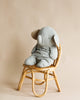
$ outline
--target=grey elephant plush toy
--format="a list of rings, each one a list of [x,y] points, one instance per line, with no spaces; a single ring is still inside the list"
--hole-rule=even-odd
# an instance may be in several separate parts
[[[44,27],[40,29],[33,32],[31,33],[33,34],[31,34],[34,39],[37,40],[37,43],[32,50],[31,55],[30,57],[25,60],[24,64],[29,65],[36,65],[38,67],[47,67],[54,63],[54,60],[57,58],[58,54],[57,47],[59,47],[59,39],[56,32],[53,28],[49,27]]]

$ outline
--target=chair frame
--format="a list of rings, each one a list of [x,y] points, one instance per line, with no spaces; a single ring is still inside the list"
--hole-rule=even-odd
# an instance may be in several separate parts
[[[47,67],[41,68],[36,67],[36,65],[31,65],[33,66],[23,64],[24,67],[23,70],[20,81],[18,86],[18,90],[20,90],[22,86],[24,79],[25,78],[31,79],[32,81],[32,90],[35,96],[40,97],[44,95],[45,95],[45,94],[47,91],[48,81],[53,80],[55,80],[55,82],[59,92],[61,91],[57,78],[55,72],[55,68],[56,68],[60,58],[61,50],[61,46],[60,44],[58,48],[57,46],[58,52],[58,56],[56,60],[54,60],[54,62],[51,66]],[[35,92],[34,85],[40,85],[44,84],[45,82],[45,91],[41,94],[39,95]],[[35,79],[34,74],[34,73],[38,72],[36,73],[40,72],[38,73],[43,73],[44,75],[44,79],[43,80],[41,79]],[[49,75],[53,76],[53,78],[48,78],[48,74]],[[26,75],[28,74],[31,73],[31,77]],[[40,83],[37,83],[38,82]]]

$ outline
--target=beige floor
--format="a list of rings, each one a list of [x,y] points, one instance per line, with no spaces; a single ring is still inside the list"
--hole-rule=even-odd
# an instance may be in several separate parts
[[[30,100],[37,100],[35,99],[46,100],[44,99],[49,100],[49,99],[52,100],[80,100],[80,84],[76,84],[76,82],[75,82],[72,84],[71,85],[68,81],[67,85],[65,82],[67,81],[64,80],[60,81],[60,79],[58,79],[60,84],[61,90],[61,92],[57,92],[57,88],[55,84],[54,80],[53,80],[49,82],[48,83],[48,89],[46,95],[40,98],[34,96],[34,94],[32,92],[32,85],[31,80],[27,79],[25,79],[22,87],[20,91],[15,90],[17,89],[18,81],[17,83],[13,82],[4,82],[5,84],[0,85],[1,86],[0,91],[0,100],[15,100],[13,99],[18,100],[27,100],[25,99]],[[39,88],[38,91],[40,91]],[[41,87],[40,89],[42,89]],[[78,86],[75,86],[76,85]]]
[[[80,100],[80,90],[79,89],[71,88],[65,88],[59,93],[55,90],[57,89],[53,87],[51,88],[52,87],[48,88],[47,94],[44,96],[40,98],[34,96],[31,90],[31,85],[27,84],[26,85],[22,87],[24,88],[20,90],[22,91],[16,91],[15,88],[12,88],[8,87],[4,89],[4,90],[0,95],[0,100],[11,100],[9,99],[14,100],[14,99],[17,100],[27,100],[25,99],[29,100],[33,100],[38,99],[43,100],[47,99],[45,100],[50,100],[48,99],[53,100],[53,99],[56,100]]]

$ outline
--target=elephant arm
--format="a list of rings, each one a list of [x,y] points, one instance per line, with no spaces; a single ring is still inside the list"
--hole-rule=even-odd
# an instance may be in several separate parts
[[[50,47],[50,50],[49,55],[51,59],[55,60],[57,58],[58,54],[57,47]]]
[[[37,46],[37,43],[33,48],[31,52],[32,55],[36,50]]]

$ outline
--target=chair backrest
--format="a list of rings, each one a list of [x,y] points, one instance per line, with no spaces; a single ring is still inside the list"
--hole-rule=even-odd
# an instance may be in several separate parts
[[[58,56],[56,60],[55,59],[53,65],[56,67],[59,61],[61,53],[61,45],[59,43],[59,48],[57,45],[58,55]]]

